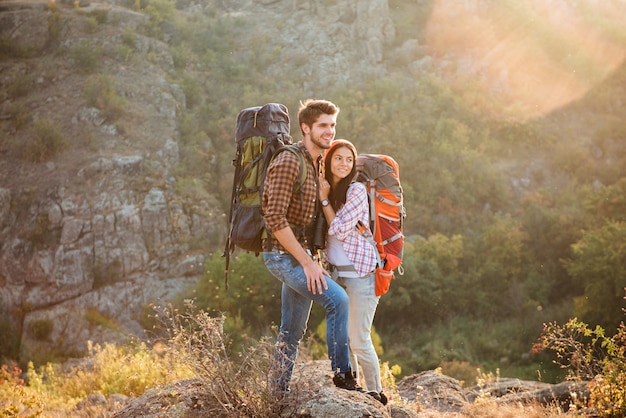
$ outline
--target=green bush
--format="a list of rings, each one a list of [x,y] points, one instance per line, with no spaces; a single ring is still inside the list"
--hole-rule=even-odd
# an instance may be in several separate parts
[[[113,121],[119,118],[124,112],[127,105],[126,99],[119,95],[114,88],[112,79],[106,75],[98,74],[89,77],[86,82],[83,94],[89,105],[100,109],[108,121]]]
[[[96,9],[89,12],[88,16],[93,18],[99,25],[107,23],[108,19],[108,15],[109,11],[105,9]]]
[[[44,319],[40,320],[36,320],[29,323],[28,331],[36,340],[41,341],[46,340],[54,328],[53,322],[48,319]]]
[[[267,331],[272,324],[280,322],[280,307],[281,283],[269,273],[263,262],[262,258],[246,252],[240,252],[231,259],[229,274],[229,289],[225,290],[224,277],[224,271],[225,261],[221,254],[216,253],[205,262],[205,273],[194,291],[198,308],[205,309],[212,315],[217,317],[223,314],[230,318],[241,317],[246,324],[254,329]]]
[[[93,288],[96,289],[101,288],[105,286],[110,285],[116,282],[121,278],[122,274],[122,265],[119,259],[115,259],[109,263],[104,265],[101,260],[97,260],[93,268],[93,278],[94,276]]]
[[[626,416],[626,327],[622,321],[614,336],[606,335],[605,330],[599,326],[593,328],[574,317],[563,326],[553,322],[545,324],[543,332],[538,342],[535,346],[535,351],[549,350],[555,354],[557,360],[553,361],[568,372],[568,378],[576,381],[591,380],[589,387],[590,393],[590,405],[600,417],[611,417]]]
[[[146,33],[151,36],[158,37],[162,36],[161,26],[164,22],[172,20],[175,16],[176,9],[174,0],[148,0],[144,12],[150,16],[150,21],[145,27]]]
[[[41,119],[34,122],[29,130],[29,134],[23,143],[13,144],[14,148],[21,157],[33,162],[45,162],[66,148],[69,144],[60,126],[57,122],[47,119]]]
[[[98,46],[92,45],[89,43],[82,43],[70,49],[70,57],[80,71],[84,73],[92,73],[96,71],[102,59],[101,59],[103,52],[102,48]]]

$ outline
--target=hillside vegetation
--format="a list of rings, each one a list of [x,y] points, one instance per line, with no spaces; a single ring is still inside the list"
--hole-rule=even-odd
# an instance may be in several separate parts
[[[553,363],[555,350],[532,352],[546,323],[564,324],[573,317],[615,336],[622,320],[626,279],[626,73],[626,11],[615,2],[611,6],[591,1],[555,1],[553,10],[543,9],[532,1],[474,2],[451,23],[447,2],[389,0],[389,8],[396,36],[383,55],[379,74],[350,76],[352,68],[345,68],[346,81],[309,61],[308,51],[316,46],[303,43],[298,54],[268,28],[288,29],[284,15],[292,3],[246,9],[243,1],[207,2],[198,11],[184,1],[157,0],[123,1],[115,4],[150,17],[138,28],[123,28],[108,12],[110,5],[85,12],[77,8],[72,18],[84,21],[84,40],[93,34],[114,33],[123,40],[113,55],[88,42],[71,46],[58,44],[70,5],[52,4],[46,13],[50,42],[38,50],[24,49],[10,35],[0,39],[0,59],[22,73],[2,94],[0,156],[9,173],[20,173],[23,167],[41,167],[51,161],[78,165],[107,146],[88,135],[76,135],[70,122],[32,114],[25,104],[38,94],[38,81],[30,78],[28,68],[44,66],[48,59],[69,61],[84,91],[64,93],[101,110],[130,141],[137,140],[150,151],[150,137],[133,129],[142,113],[116,92],[117,75],[104,72],[104,61],[123,66],[141,66],[171,57],[168,80],[184,92],[185,106],[177,110],[180,158],[175,170],[177,195],[199,200],[211,198],[221,213],[229,213],[235,121],[240,109],[269,102],[284,102],[295,116],[299,100],[314,96],[331,100],[340,106],[337,136],[353,140],[360,152],[390,154],[399,162],[406,207],[404,273],[393,281],[390,292],[381,298],[374,324],[382,360],[401,369],[397,377],[440,367],[444,373],[472,385],[477,369],[506,376],[557,382],[566,378],[566,372]],[[280,319],[280,286],[254,254],[238,253],[231,266],[229,291],[223,288],[223,239],[214,238],[193,244],[192,250],[208,255],[203,278],[179,300],[191,299],[214,316],[226,315],[225,328],[237,347],[248,337],[259,338],[272,334],[272,328]],[[323,313],[315,307],[309,324],[312,340],[322,339]],[[8,362],[16,360],[18,348],[13,340],[0,342],[0,355]],[[18,174],[0,180],[26,194],[29,187]],[[34,247],[52,238],[43,231],[33,233]],[[147,38],[166,49],[141,48]],[[569,15],[573,20],[555,25],[553,19]],[[145,328],[152,326],[151,311],[146,308]],[[7,335],[15,330],[3,323],[0,332]],[[340,2],[329,1],[319,7],[337,8]],[[298,140],[300,131],[292,120],[292,135]],[[303,18],[314,12],[307,8],[297,10]],[[41,183],[51,181],[42,171]]]

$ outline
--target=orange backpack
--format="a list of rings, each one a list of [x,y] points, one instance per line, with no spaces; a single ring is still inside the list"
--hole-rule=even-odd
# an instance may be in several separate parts
[[[367,188],[370,207],[370,225],[371,235],[367,234],[367,230],[364,225],[357,225],[357,229],[376,247],[379,257],[378,266],[376,270],[376,295],[381,296],[388,291],[395,269],[401,276],[404,272],[402,266],[403,250],[404,246],[403,223],[406,213],[403,204],[403,192],[399,176],[399,165],[391,156],[376,154],[361,154],[357,156],[356,166],[357,172],[356,181],[363,183]]]

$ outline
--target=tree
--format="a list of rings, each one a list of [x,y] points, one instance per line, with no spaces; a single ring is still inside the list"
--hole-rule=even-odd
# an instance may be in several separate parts
[[[436,234],[426,239],[417,239],[414,244],[407,243],[403,263],[404,275],[396,277],[392,282],[389,293],[381,299],[376,319],[377,322],[384,323],[386,318],[390,319],[393,324],[402,326],[409,324],[415,325],[426,324],[447,318],[458,309],[459,287],[459,262],[463,257],[463,240],[461,236],[457,235],[450,238],[440,234]]]
[[[195,290],[196,306],[206,310],[213,316],[217,317],[225,313],[228,319],[236,319],[242,322],[244,327],[249,327],[262,332],[274,323],[279,322],[281,305],[280,301],[281,289],[281,283],[269,273],[264,264],[262,258],[246,252],[241,252],[231,259],[230,267],[229,290],[224,289],[224,258],[216,253],[206,263],[204,276],[199,282]]]
[[[575,280],[584,286],[584,295],[576,300],[577,315],[589,323],[597,324],[606,329],[614,329],[619,323],[620,317],[616,314],[623,305],[624,287],[626,283],[626,222],[608,221],[599,228],[584,233],[581,239],[572,246],[573,252],[573,258],[563,261],[566,268]]]

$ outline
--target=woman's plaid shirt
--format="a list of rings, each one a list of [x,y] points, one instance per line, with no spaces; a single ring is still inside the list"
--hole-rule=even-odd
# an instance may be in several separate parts
[[[330,223],[328,234],[333,235],[340,241],[347,256],[355,268],[356,272],[362,277],[373,271],[377,262],[376,249],[359,233],[355,227],[359,219],[369,229],[369,206],[366,187],[361,183],[353,182],[348,189],[346,197],[346,203],[337,211],[335,219]]]

